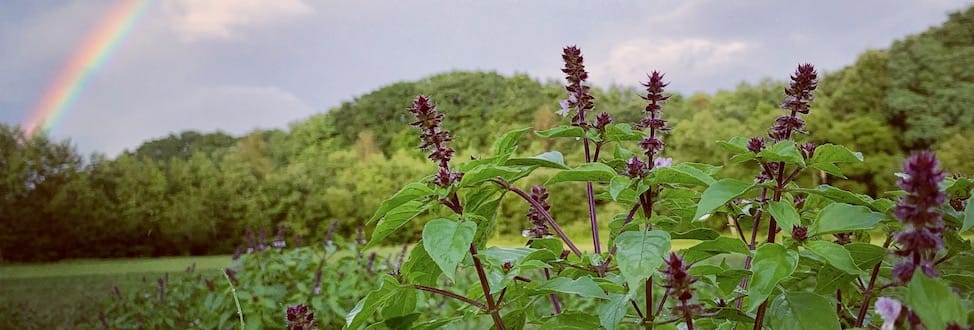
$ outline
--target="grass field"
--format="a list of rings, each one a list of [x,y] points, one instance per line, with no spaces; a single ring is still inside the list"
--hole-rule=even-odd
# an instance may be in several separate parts
[[[176,257],[102,260],[94,259],[74,260],[44,264],[10,265],[0,266],[0,328],[9,328],[15,323],[19,329],[26,324],[34,325],[37,329],[74,328],[78,320],[98,318],[98,301],[107,297],[115,286],[123,291],[143,285],[143,280],[152,283],[166,272],[180,272],[195,263],[197,271],[204,273],[219,273],[230,261],[230,256],[220,256]]]
[[[35,325],[37,329],[61,328],[72,328],[82,326],[78,322],[84,320],[94,320],[98,317],[100,301],[109,297],[114,287],[124,292],[146,285],[153,285],[156,279],[166,273],[181,272],[195,263],[197,271],[206,274],[217,274],[230,263],[230,255],[212,256],[146,258],[134,259],[81,259],[42,264],[24,264],[0,265],[0,329],[12,328],[23,329],[24,324]],[[520,237],[507,237],[492,240],[490,245],[514,247],[523,246],[525,240]],[[673,249],[682,249],[697,242],[677,239],[673,244]],[[578,238],[577,242],[583,250],[591,250],[591,238]],[[374,249],[381,254],[399,253],[398,246]]]

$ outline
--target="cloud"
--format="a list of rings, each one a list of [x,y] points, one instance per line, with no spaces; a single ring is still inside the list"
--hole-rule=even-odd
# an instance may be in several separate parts
[[[194,130],[208,132],[220,130],[235,135],[240,135],[255,129],[286,128],[289,123],[303,119],[314,113],[313,108],[289,92],[273,86],[256,86],[234,85],[206,86],[192,85],[179,90],[172,90],[179,98],[155,96],[153,104],[135,103],[114,99],[113,110],[99,109],[105,104],[111,104],[110,95],[98,95],[99,99],[68,114],[56,134],[72,137],[82,151],[96,150],[113,156],[126,149],[132,150],[145,141],[183,130]]]
[[[236,30],[248,27],[264,25],[312,13],[312,8],[300,0],[170,0],[163,3],[163,12],[171,25],[182,38],[187,41],[193,41],[212,38],[220,39],[236,38]]]
[[[748,55],[757,47],[752,43],[731,40],[725,41],[716,41],[699,38],[688,38],[677,40],[660,40],[638,39],[625,41],[612,46],[605,60],[592,64],[593,80],[596,84],[615,84],[632,85],[636,82],[646,80],[646,74],[656,69],[667,74],[671,77],[680,77],[680,80],[692,80],[709,76],[721,71],[726,71],[732,66],[737,66],[748,61]]]

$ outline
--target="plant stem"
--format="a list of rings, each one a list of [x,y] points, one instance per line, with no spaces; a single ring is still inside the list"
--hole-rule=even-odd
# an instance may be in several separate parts
[[[772,200],[776,202],[780,201],[782,193],[784,187],[782,183],[783,181],[785,163],[783,162],[779,162],[777,178],[778,186],[773,195]],[[773,244],[778,230],[774,217],[769,217],[769,228],[767,242]],[[755,329],[760,329],[757,325],[759,324],[763,324],[763,318],[769,302],[766,299],[759,307],[757,314],[756,326]]]
[[[653,278],[654,277],[650,276],[645,283],[646,304],[645,306],[646,312],[644,320],[644,324],[647,329],[651,329],[654,327],[655,315],[653,312]]]
[[[483,291],[487,302],[487,310],[490,314],[498,330],[506,330],[506,327],[500,315],[499,309],[491,293],[490,287],[485,272],[484,268],[479,258],[477,257],[478,253],[477,249],[474,244],[470,244],[469,248],[475,268],[476,268],[481,285]]]
[[[765,300],[759,307],[757,311],[757,313],[755,317],[754,330],[759,330],[763,329],[763,321],[766,311],[767,304],[767,300]]]
[[[751,234],[751,239],[748,247],[750,251],[756,250],[757,234],[763,213],[761,208],[758,208],[755,214]],[[745,269],[750,271],[753,257],[749,254],[745,259]],[[743,290],[747,288],[749,281],[749,276],[745,276],[742,280],[740,287]],[[763,187],[761,193],[760,200],[763,203],[767,196],[767,187]],[[739,299],[736,304],[736,308],[740,309],[743,305],[743,299]]]
[[[687,305],[687,301],[686,300],[682,300],[682,308],[684,312],[684,316],[687,327],[688,330],[693,330],[694,328],[693,323],[692,316],[689,309]]]
[[[881,259],[873,268],[867,288],[863,293],[862,305],[860,307],[856,322],[856,327],[862,327],[866,314],[867,314],[871,299],[873,295],[873,289],[878,276],[879,271],[883,261]],[[884,249],[887,249],[892,242],[893,238],[892,235],[888,235],[883,245]]]
[[[458,300],[471,305],[478,308],[482,310],[487,310],[487,306],[482,303],[461,295],[455,293],[440,289],[417,284],[413,286],[416,289],[433,293]]]
[[[574,254],[581,257],[582,253],[568,237],[547,211],[536,201],[529,195],[523,191],[507,182],[501,178],[497,178],[490,180],[496,183],[502,187],[513,192],[521,197],[538,210],[545,218],[548,224],[564,242]]]
[[[601,254],[601,249],[599,236],[597,215],[595,209],[595,205],[593,185],[591,181],[588,181],[586,189],[589,209],[589,218],[591,227],[594,249],[595,254]],[[589,139],[584,136],[583,141],[586,163],[592,162]],[[604,276],[600,270],[599,277]]]
[[[224,275],[227,281],[230,288],[231,294],[234,300],[236,308],[237,313],[239,317],[240,325],[241,330],[246,328],[244,318],[239,300],[237,296],[237,293],[232,281],[226,271],[224,271]]]
[[[631,222],[635,214],[641,207],[641,202],[637,202],[630,210],[622,226],[623,228]],[[611,261],[612,257],[617,251],[617,246],[613,245],[610,249],[609,255],[606,257],[605,261],[601,264],[600,269],[604,270],[607,269],[608,265]]]
[[[660,315],[664,305],[670,293],[670,289],[667,288],[664,293],[657,307],[656,314],[657,318]]]
[[[561,306],[558,298],[556,294],[552,292],[549,296],[549,297],[552,303],[554,310],[554,314],[557,315],[562,313]],[[544,273],[547,281],[551,279],[550,271],[548,268],[544,268]]]

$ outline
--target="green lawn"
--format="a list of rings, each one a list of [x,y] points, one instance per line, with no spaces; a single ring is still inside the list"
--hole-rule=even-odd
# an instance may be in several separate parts
[[[147,258],[141,259],[114,259],[106,260],[94,259],[74,260],[44,264],[6,265],[0,266],[0,328],[23,328],[30,325],[38,329],[77,327],[76,321],[83,319],[98,319],[98,302],[108,296],[115,286],[124,291],[143,285],[143,280],[152,283],[166,272],[180,272],[195,263],[198,271],[204,273],[219,273],[230,261],[230,255],[215,256]]]

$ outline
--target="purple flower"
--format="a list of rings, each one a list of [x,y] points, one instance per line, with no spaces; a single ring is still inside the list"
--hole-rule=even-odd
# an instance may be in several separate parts
[[[593,126],[600,131],[604,132],[607,125],[611,124],[613,121],[610,114],[606,112],[600,112],[596,117],[593,123]]]
[[[939,167],[939,163],[933,153],[923,151],[912,155],[906,162],[903,167],[906,176],[898,180],[898,185],[906,191],[907,195],[901,198],[894,211],[895,215],[904,226],[904,230],[894,234],[900,248],[895,253],[906,258],[894,267],[893,274],[902,284],[911,280],[916,267],[920,267],[924,274],[931,277],[939,276],[939,272],[933,268],[933,261],[937,252],[943,248],[943,240],[942,235],[944,228],[942,217],[938,209],[946,200],[945,194],[939,189],[940,182],[945,178],[945,174]]]
[[[314,319],[314,312],[312,311],[306,306],[302,304],[287,307],[286,316],[287,325],[289,330],[305,330],[318,329]]]
[[[628,177],[638,179],[646,177],[647,173],[646,172],[648,168],[647,164],[639,159],[640,158],[633,156],[626,164],[626,171],[622,174]]]
[[[428,158],[439,164],[440,170],[433,182],[442,187],[448,186],[455,182],[459,181],[460,176],[459,173],[453,173],[449,168],[449,162],[455,153],[453,149],[447,146],[447,143],[453,140],[453,137],[446,131],[441,128],[441,123],[444,115],[436,110],[436,105],[432,103],[428,96],[420,95],[415,98],[412,106],[407,110],[415,115],[417,120],[409,124],[418,127],[421,131],[421,139],[422,143],[419,148],[425,150],[430,151]]]
[[[804,132],[805,122],[797,114],[809,114],[810,103],[814,98],[812,93],[817,87],[817,74],[814,68],[811,64],[800,64],[791,78],[792,82],[785,90],[786,97],[781,106],[784,110],[790,110],[789,114],[780,116],[776,121],[770,130],[769,135],[774,141],[779,141],[790,139],[793,132]]]
[[[550,235],[544,214],[546,212],[550,209],[550,205],[546,202],[549,196],[545,187],[534,185],[531,190],[530,197],[538,203],[543,209],[543,211],[531,205],[526,215],[533,227],[527,230],[522,234],[527,234],[526,236],[537,238],[542,238]]]
[[[649,102],[644,109],[646,116],[633,126],[640,130],[650,128],[649,134],[639,144],[647,158],[647,161],[652,162],[653,158],[662,151],[665,144],[658,136],[669,130],[666,121],[660,118],[662,103],[666,101],[669,97],[663,95],[664,88],[669,84],[663,82],[664,75],[657,71],[653,71],[649,76],[648,82],[642,84],[646,89],[646,95],[641,98]],[[655,161],[651,164],[655,166]]]
[[[879,297],[875,303],[875,311],[884,321],[883,327],[892,329],[892,325],[894,325],[900,314],[903,306],[898,300],[887,297]]]
[[[673,162],[673,158],[658,158],[654,159],[654,168],[657,167],[668,167],[672,166]]]
[[[572,118],[572,125],[584,128],[590,126],[585,120],[585,113],[594,108],[594,99],[591,94],[590,87],[584,84],[588,77],[588,73],[585,69],[580,49],[575,46],[564,47],[562,58],[565,64],[562,72],[566,74],[566,79],[568,82],[566,89],[568,93],[568,106],[562,108],[574,108],[578,110]]]
[[[754,153],[757,153],[764,149],[766,145],[766,143],[764,139],[759,137],[753,137],[748,141],[747,148],[748,150]]]
[[[792,234],[791,232],[793,239],[794,239],[800,243],[806,241],[808,232],[807,227],[799,225],[798,226],[794,226],[792,229]]]

